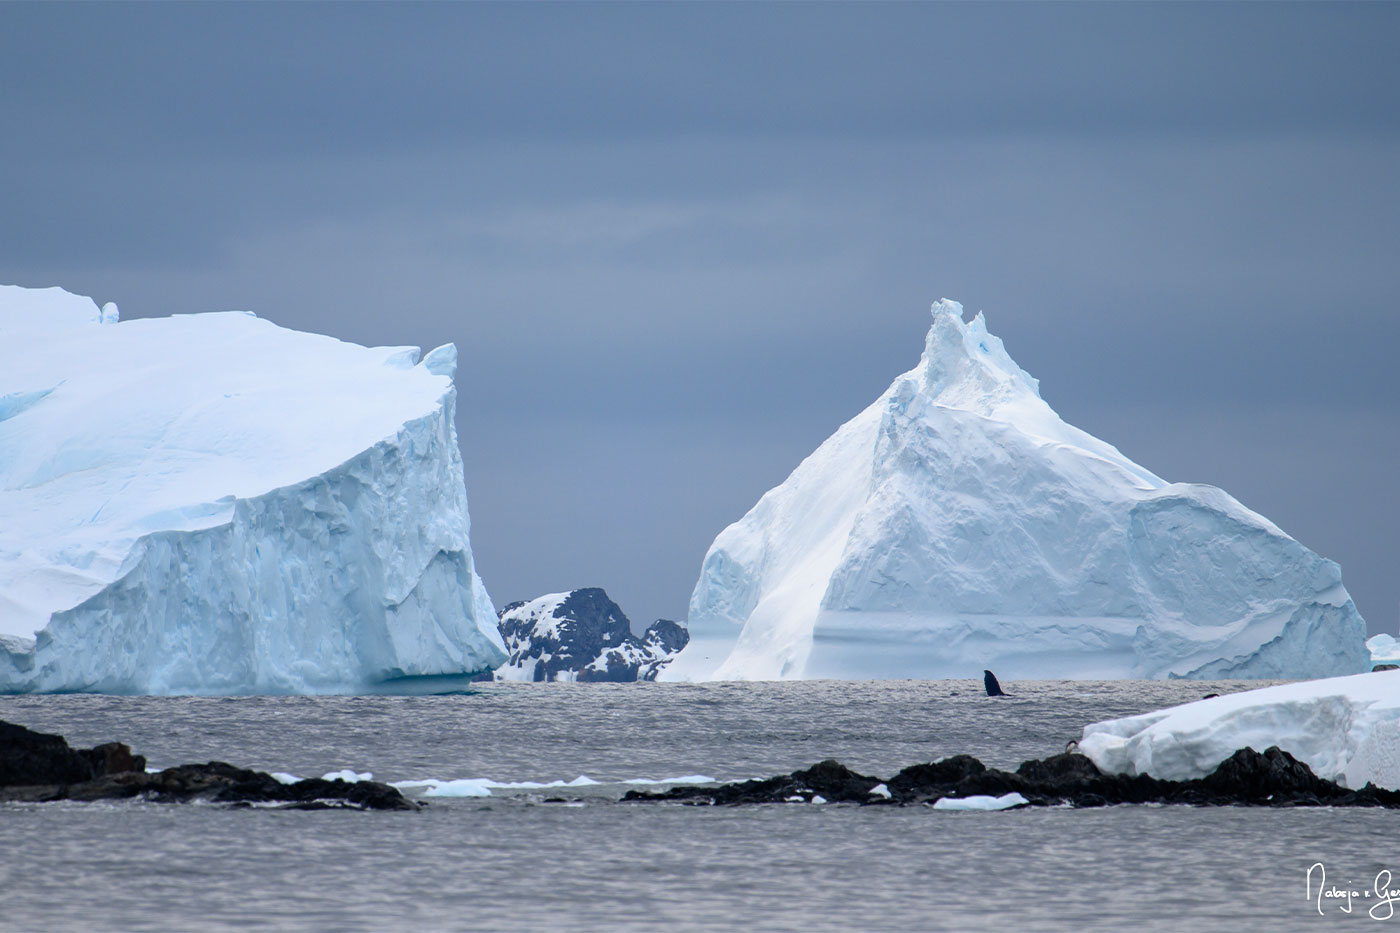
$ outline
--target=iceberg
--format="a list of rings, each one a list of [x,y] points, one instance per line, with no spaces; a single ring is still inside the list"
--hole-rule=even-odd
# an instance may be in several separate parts
[[[1277,746],[1307,764],[1318,776],[1357,790],[1369,783],[1388,789],[1400,789],[1400,671],[1385,671],[1274,686],[1197,701],[1177,707],[1085,726],[1078,750],[1105,773],[1146,774],[1163,780],[1187,780],[1206,776],[1239,749]]]
[[[474,568],[462,464],[454,423],[456,348],[448,344],[424,356],[414,347],[369,348],[279,327],[245,312],[221,312],[121,321],[117,309],[61,290],[0,286],[0,692],[82,691],[147,694],[418,692],[440,690],[505,661],[493,605]]]
[[[1400,663],[1400,641],[1393,636],[1386,634],[1378,634],[1368,639],[1366,643],[1370,659],[1373,664],[1389,664]]]
[[[1064,422],[1040,396],[1038,383],[1015,363],[980,315],[965,323],[961,304],[936,302],[922,360],[867,408],[840,428],[742,518],[718,534],[704,560],[689,608],[690,644],[661,675],[661,679],[948,678],[975,676],[986,667],[1013,678],[1306,678],[1368,670],[1364,623],[1342,583],[1340,570],[1216,487],[1166,482],[1100,439]]]
[[[510,655],[507,661],[493,672],[496,681],[560,682],[628,682],[656,680],[658,673],[689,640],[685,627],[671,620],[657,619],[640,638],[631,634],[629,620],[603,589],[594,587],[544,595],[533,600],[509,603],[500,614],[499,629]]]

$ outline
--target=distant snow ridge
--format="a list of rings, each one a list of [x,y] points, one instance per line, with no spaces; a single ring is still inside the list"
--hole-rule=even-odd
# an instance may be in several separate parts
[[[509,603],[501,612],[499,625],[510,659],[495,671],[494,679],[541,682],[564,681],[624,682],[656,680],[658,672],[684,647],[690,637],[683,626],[664,618],[653,623],[640,639],[631,634],[629,620],[601,588],[583,588],[564,593],[550,594],[530,601]]]
[[[474,569],[461,459],[454,427],[456,349],[446,344],[420,360],[416,347],[369,348],[284,329],[245,313],[210,313],[118,322],[117,309],[63,291],[0,286],[0,692],[77,691],[152,693],[418,692],[441,689],[505,660],[490,600]]]
[[[689,609],[690,643],[661,679],[907,678],[975,677],[984,667],[1013,678],[1305,678],[1366,671],[1365,628],[1333,562],[1321,558],[1216,487],[1167,483],[1104,442],[1066,423],[1040,398],[1037,381],[1018,367],[979,315],[966,324],[957,302],[939,301],[920,364],[820,446],[747,514],[717,537],[705,558]]]

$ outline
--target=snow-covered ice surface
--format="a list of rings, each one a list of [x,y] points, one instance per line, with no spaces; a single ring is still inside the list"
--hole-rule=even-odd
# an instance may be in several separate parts
[[[1214,486],[1167,483],[1108,444],[1062,421],[1039,396],[1038,382],[1018,367],[979,315],[965,324],[960,304],[937,302],[922,361],[865,410],[843,426],[710,546],[689,606],[690,645],[659,676],[664,680],[834,678],[935,678],[975,676],[986,667],[1013,678],[1302,678],[1366,671],[1365,627],[1341,581],[1341,571]]]
[[[420,360],[417,347],[366,348],[320,335],[290,331],[241,311],[119,322],[116,309],[63,291],[0,286],[0,691],[95,691],[119,693],[254,693],[413,691],[437,689],[505,660],[491,602],[473,567],[462,465],[453,420],[456,347],[442,346]]]
[[[1317,775],[1355,789],[1369,783],[1400,790],[1400,671],[1387,671],[1279,685],[1212,698],[1150,713],[1086,725],[1078,749],[1105,772],[1150,775],[1161,779],[1184,780],[1205,776],[1236,751],[1248,746],[1260,751],[1275,745],[1308,764]]]

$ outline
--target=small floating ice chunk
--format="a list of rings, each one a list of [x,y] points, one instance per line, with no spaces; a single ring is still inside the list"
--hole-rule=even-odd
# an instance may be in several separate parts
[[[580,775],[571,780],[537,781],[500,781],[488,778],[441,779],[431,778],[391,782],[391,786],[405,792],[419,792],[426,797],[482,797],[492,795],[492,791],[535,790],[558,788],[615,785],[673,785],[718,783],[712,776],[695,774],[661,779],[646,778],[600,781],[585,775]],[[349,780],[356,773],[349,770],[327,775],[328,780],[339,778]],[[371,780],[371,775],[367,773],[356,776],[361,780]]]
[[[489,778],[439,779],[433,778],[392,782],[392,786],[404,791],[423,789],[423,796],[442,797],[490,796],[493,790],[531,790],[555,788],[592,786],[610,782],[600,782],[586,775],[581,775],[569,781],[558,780],[546,782],[532,781],[497,781]],[[669,781],[659,782],[648,783],[674,783]],[[706,777],[705,782],[711,782]]]
[[[944,810],[971,811],[986,811],[1001,810],[1028,804],[1028,800],[1016,791],[1000,796],[978,795],[961,798],[944,797],[933,803],[933,809]]]
[[[497,789],[535,789],[557,787],[575,787],[596,785],[601,783],[585,775],[581,775],[570,781],[535,782],[531,781],[509,782],[500,782],[485,780],[485,786]]]
[[[293,774],[282,772],[271,772],[271,776],[280,783],[286,785],[296,784],[303,779]]]
[[[827,802],[826,798],[825,798],[820,795],[814,795],[811,799],[810,803],[817,804],[823,804]]]
[[[402,791],[422,789],[425,797],[484,797],[492,795],[488,787],[491,782],[484,779],[468,779],[446,780],[426,779],[395,782],[391,785]]]
[[[885,783],[879,783],[868,792],[872,796],[877,796],[886,799],[892,798],[892,795]]]

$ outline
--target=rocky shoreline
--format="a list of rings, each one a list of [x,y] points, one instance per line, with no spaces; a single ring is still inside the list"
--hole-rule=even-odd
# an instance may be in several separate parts
[[[832,759],[790,774],[711,787],[685,786],[658,792],[630,791],[622,800],[632,802],[677,802],[693,805],[735,805],[807,802],[834,802],[889,806],[932,805],[946,799],[1001,798],[1018,793],[1023,799],[1006,806],[1069,806],[1079,808],[1148,803],[1205,806],[1307,806],[1400,808],[1400,792],[1369,785],[1355,791],[1316,776],[1307,765],[1275,746],[1261,753],[1247,747],[1236,752],[1204,778],[1186,781],[1165,781],[1146,776],[1103,774],[1087,757],[1069,752],[1022,763],[1014,773],[989,768],[972,756],[958,755],[933,763],[913,765],[886,779],[860,774]]]
[[[186,802],[199,800],[239,807],[261,805],[284,809],[416,810],[422,805],[406,799],[398,789],[378,782],[308,779],[285,785],[269,774],[214,761],[202,764],[186,764],[152,773],[146,771],[146,759],[120,743],[107,743],[91,749],[72,749],[62,736],[40,733],[0,719],[0,801],[44,802],[62,800],[85,801],[140,798],[157,802]]]

